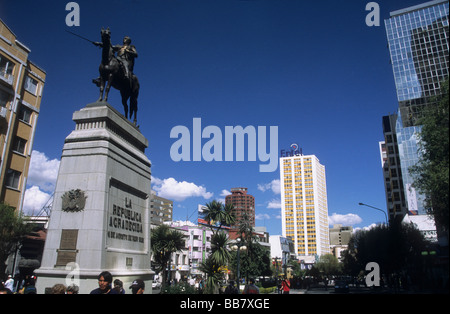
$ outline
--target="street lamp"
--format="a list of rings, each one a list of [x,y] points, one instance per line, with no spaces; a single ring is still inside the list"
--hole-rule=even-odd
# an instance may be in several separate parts
[[[365,204],[360,202],[359,205],[362,206],[366,206],[377,210],[383,212],[383,213],[385,216],[386,221],[386,225],[389,225],[387,215],[385,211],[379,208],[369,205]]]
[[[237,282],[238,288],[239,290],[240,278],[240,253],[241,249],[242,251],[247,249],[243,242],[242,244],[240,237],[239,239],[238,237],[236,240],[236,242],[231,248],[232,250],[237,251]]]

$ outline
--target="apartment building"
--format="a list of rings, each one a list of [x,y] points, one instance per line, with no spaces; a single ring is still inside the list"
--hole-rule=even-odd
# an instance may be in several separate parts
[[[329,236],[327,195],[325,172],[325,167],[321,165],[317,157],[313,155],[307,155],[297,154],[292,156],[280,158],[280,174],[282,214],[282,231],[283,237],[289,237],[293,240],[295,253],[301,261],[307,256],[314,257],[330,253]]]
[[[22,206],[26,185],[34,137],[41,104],[46,75],[44,70],[28,59],[31,50],[19,41],[11,29],[0,19],[0,201],[20,210]]]

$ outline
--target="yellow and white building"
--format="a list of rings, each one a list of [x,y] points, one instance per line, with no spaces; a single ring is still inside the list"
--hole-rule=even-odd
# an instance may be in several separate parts
[[[318,256],[330,253],[327,195],[326,185],[325,168],[319,161],[317,157],[313,155],[291,154],[294,156],[284,157],[280,157],[280,174],[282,217],[282,232],[284,237],[291,237],[293,241],[296,255],[300,259],[309,260]]]
[[[46,75],[45,71],[33,63],[27,58],[31,50],[16,39],[15,35],[0,18],[0,201],[17,209],[21,209],[25,190],[33,143]]]

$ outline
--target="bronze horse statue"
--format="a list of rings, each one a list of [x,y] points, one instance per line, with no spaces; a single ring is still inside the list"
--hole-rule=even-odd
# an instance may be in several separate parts
[[[111,44],[111,33],[108,27],[106,30],[102,28],[101,33],[102,42],[95,42],[94,44],[102,48],[102,56],[101,63],[99,67],[100,78],[92,80],[100,89],[100,95],[98,102],[102,101],[107,102],[108,97],[111,86],[120,91],[123,106],[125,112],[124,116],[128,119],[128,110],[130,120],[134,113],[134,125],[137,121],[137,100],[140,86],[137,76],[130,72],[127,78],[125,66],[115,55],[115,48]],[[129,110],[128,109],[128,98],[130,101]]]

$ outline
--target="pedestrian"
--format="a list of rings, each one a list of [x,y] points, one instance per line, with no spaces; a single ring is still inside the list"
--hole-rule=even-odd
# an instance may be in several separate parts
[[[112,277],[111,273],[107,271],[102,271],[98,276],[98,280],[99,288],[97,288],[91,291],[90,294],[117,294],[116,290],[112,289],[111,285],[112,283]]]
[[[243,294],[259,294],[259,289],[255,284],[255,280],[252,278],[249,279],[249,284],[246,285],[244,289]]]
[[[14,292],[14,280],[11,275],[8,275],[6,282],[4,283],[4,287],[8,289],[13,292]]]
[[[123,289],[123,282],[121,280],[117,279],[115,279],[114,282],[114,288],[113,288],[117,293],[118,294],[125,294],[125,289]]]
[[[23,294],[37,294],[37,291],[35,287],[35,276],[30,276],[25,280],[24,287],[22,291]]]
[[[51,292],[51,294],[65,294],[66,292],[66,286],[65,286],[62,284],[56,284],[52,287]]]
[[[285,278],[283,278],[281,285],[281,289],[283,294],[289,294],[290,292],[290,282]]]
[[[145,285],[144,281],[140,279],[135,279],[130,287],[131,291],[132,289],[132,294],[143,294],[145,290]]]
[[[77,285],[73,284],[69,286],[68,285],[66,292],[68,294],[78,294],[79,292],[79,287]]]
[[[229,284],[226,288],[224,293],[227,294],[238,294],[239,292],[238,288],[234,285],[235,283],[232,279],[229,283]]]

